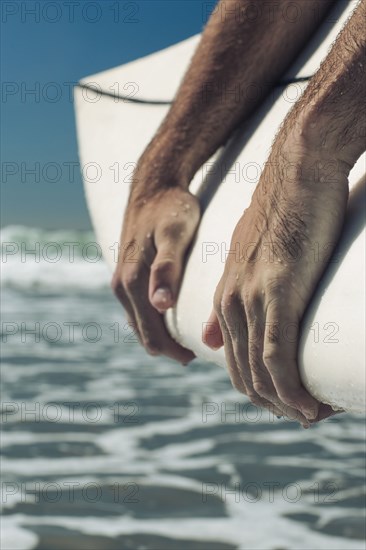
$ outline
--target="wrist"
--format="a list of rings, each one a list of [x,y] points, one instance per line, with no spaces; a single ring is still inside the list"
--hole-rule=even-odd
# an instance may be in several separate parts
[[[316,127],[310,124],[309,120],[303,114],[294,120],[287,119],[275,142],[268,163],[273,163],[277,180],[280,185],[298,186],[312,188],[320,190],[348,188],[348,177],[353,164],[345,155],[339,154],[337,148],[332,146],[323,147],[318,143],[319,135],[316,131]]]
[[[132,191],[136,192],[153,193],[172,187],[182,187],[188,189],[190,181],[187,176],[184,166],[183,157],[178,148],[174,147],[174,144],[168,144],[163,140],[154,138],[154,139],[145,150],[139,160],[135,169],[132,182]]]

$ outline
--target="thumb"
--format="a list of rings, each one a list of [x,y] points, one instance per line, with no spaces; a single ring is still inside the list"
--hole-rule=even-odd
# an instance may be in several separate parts
[[[213,309],[208,320],[204,325],[202,337],[202,342],[209,347],[215,350],[221,348],[224,344],[223,337],[221,329],[218,318],[214,310]]]
[[[155,237],[155,244],[157,251],[154,261],[150,269],[149,292],[149,299],[152,305],[160,312],[164,312],[175,304],[177,299],[183,273],[184,263],[186,252],[194,234],[194,230],[190,230],[186,227],[179,232],[179,236],[177,239],[176,234],[167,236],[166,233],[161,237],[158,233]]]

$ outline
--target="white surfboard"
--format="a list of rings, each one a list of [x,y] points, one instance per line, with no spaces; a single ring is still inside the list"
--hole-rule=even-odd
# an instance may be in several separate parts
[[[200,37],[194,37],[147,57],[83,79],[75,91],[75,99],[79,150],[87,202],[95,231],[106,261],[114,269],[119,238],[133,170],[139,157],[166,114]],[[211,312],[213,295],[224,268],[225,251],[229,248],[232,232],[243,210],[249,203],[276,132],[283,119],[306,85],[306,82],[297,82],[276,89],[244,131],[238,131],[226,147],[221,149],[200,169],[191,183],[190,190],[199,196],[203,207],[203,215],[195,243],[189,258],[177,306],[166,314],[167,327],[173,337],[184,346],[193,350],[199,358],[209,360],[225,367],[224,350],[212,351],[201,343],[202,327]],[[365,154],[356,164],[350,176],[351,194],[346,225],[336,253],[321,281],[304,320],[299,350],[299,361],[303,383],[316,398],[335,407],[354,412],[365,412],[365,203]],[[340,2],[287,75],[287,79],[300,79],[314,74],[357,2]],[[122,100],[114,96],[128,96],[132,101]],[[104,91],[103,96],[89,88]]]

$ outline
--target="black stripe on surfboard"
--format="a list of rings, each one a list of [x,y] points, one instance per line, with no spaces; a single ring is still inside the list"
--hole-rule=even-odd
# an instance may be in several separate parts
[[[173,101],[155,100],[145,99],[133,97],[125,95],[118,94],[104,90],[99,89],[94,86],[79,83],[76,86],[82,89],[92,91],[98,95],[101,96],[109,97],[113,99],[119,99],[128,102],[140,104],[155,105],[171,105]]]
[[[163,106],[172,105],[173,101],[157,100],[138,98],[125,95],[117,94],[104,90],[99,89],[91,85],[79,83],[76,86],[82,89],[88,90],[92,91],[98,95],[101,96],[109,97],[113,99],[123,100],[125,102],[135,103],[137,104],[154,105]],[[302,82],[308,81],[312,77],[302,77],[298,78],[290,79],[286,80],[282,80],[275,85],[275,87],[281,87]]]

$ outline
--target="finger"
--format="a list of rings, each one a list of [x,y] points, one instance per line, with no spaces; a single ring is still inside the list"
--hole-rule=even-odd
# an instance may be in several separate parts
[[[264,324],[264,322],[260,322],[260,311],[258,311],[253,321],[248,323],[248,351],[250,368],[253,382],[253,387],[257,394],[268,401],[274,406],[281,411],[282,415],[286,416],[291,420],[297,420],[304,426],[308,427],[309,423],[305,416],[298,410],[282,402],[279,398],[271,377],[263,361]]]
[[[225,306],[224,318],[230,338],[235,362],[239,374],[246,388],[246,393],[253,404],[258,406],[267,408],[273,414],[282,416],[284,412],[283,409],[279,408],[276,403],[271,402],[267,397],[259,394],[254,386],[253,381],[248,354],[248,328],[244,308],[239,299],[231,299]]]
[[[184,264],[187,250],[191,242],[198,222],[198,217],[193,219],[185,215],[174,224],[170,219],[168,224],[163,224],[157,228],[154,235],[155,245],[157,252],[151,267],[149,286],[149,299],[151,304],[159,311],[165,311],[174,305],[177,299],[182,277]]]
[[[143,346],[150,354],[155,355],[162,354],[185,364],[192,360],[195,356],[193,352],[181,346],[170,337],[165,326],[163,316],[157,312],[148,300],[149,268],[145,265],[138,266],[138,275],[134,277],[130,276],[125,284],[125,289],[130,302],[133,308],[135,318],[137,323],[138,331],[141,336]]]
[[[202,336],[202,342],[207,346],[214,350],[220,349],[224,344],[223,336],[218,318],[214,310],[213,309],[207,322],[204,324]]]
[[[299,374],[297,362],[297,345],[299,320],[292,315],[286,308],[288,308],[288,302],[285,307],[280,306],[278,300],[272,300],[268,306],[266,314],[266,325],[264,338],[263,361],[270,374],[277,393],[281,401],[286,404],[301,411],[308,420],[313,420],[317,417],[319,404],[305,389],[302,385]]]
[[[224,342],[224,347],[226,363],[227,368],[232,385],[235,389],[244,394],[248,396],[248,390],[245,383],[243,379],[240,375],[236,362],[231,340],[229,336],[229,332],[224,319],[221,315],[217,315],[214,311],[214,314],[219,324],[220,330],[220,334],[226,336],[223,338]]]
[[[115,295],[123,307],[127,314],[127,319],[128,323],[133,327],[134,331],[142,345],[141,335],[139,334],[137,322],[132,305],[131,304],[124,289],[119,273],[116,270],[112,278],[111,285],[113,291]]]

